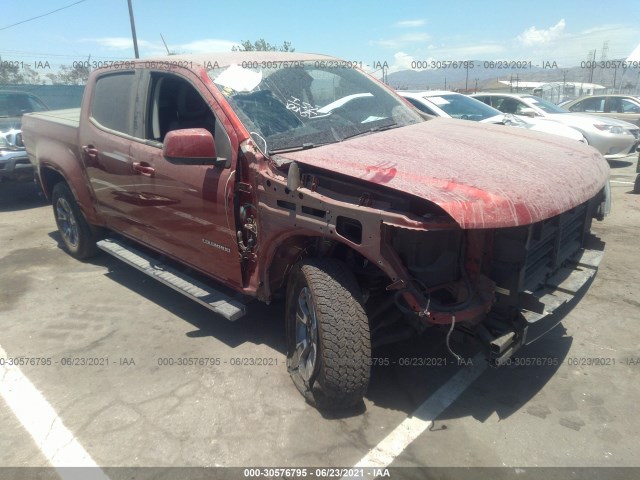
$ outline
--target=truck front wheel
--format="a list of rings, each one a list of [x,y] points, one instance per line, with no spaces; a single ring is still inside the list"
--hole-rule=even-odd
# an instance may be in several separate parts
[[[361,301],[361,293],[354,276],[343,263],[332,259],[306,259],[295,265],[291,273],[287,289],[286,315],[287,335],[287,364],[289,372],[296,386],[308,402],[320,409],[336,409],[347,408],[361,403],[369,383],[371,354],[369,323]]]
[[[52,199],[53,207],[56,223],[66,249],[73,257],[80,259],[85,259],[95,255],[97,253],[97,249],[94,236],[91,228],[81,212],[69,187],[65,183],[61,182],[55,185],[52,191]]]

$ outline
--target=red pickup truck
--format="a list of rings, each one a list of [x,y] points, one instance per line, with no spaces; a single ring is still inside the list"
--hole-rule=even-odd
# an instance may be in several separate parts
[[[244,315],[249,299],[270,302],[275,296],[284,296],[288,369],[296,386],[309,402],[320,408],[341,408],[361,402],[369,381],[372,348],[438,327],[449,335],[454,328],[478,339],[492,365],[504,363],[518,349],[553,327],[560,319],[550,313],[580,292],[593,276],[602,253],[585,247],[593,217],[602,220],[608,209],[608,164],[597,151],[578,142],[539,133],[447,119],[426,119],[390,89],[346,62],[332,57],[300,53],[234,52],[199,56],[176,56],[115,64],[91,73],[80,109],[29,114],[23,120],[24,142],[43,188],[53,204],[56,221],[66,249],[76,258],[88,258],[100,247],[233,321]]]

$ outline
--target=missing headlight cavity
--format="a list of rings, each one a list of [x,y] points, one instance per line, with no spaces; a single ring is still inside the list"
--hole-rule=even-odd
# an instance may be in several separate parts
[[[336,223],[336,231],[339,235],[356,244],[361,244],[362,240],[362,226],[361,222],[355,219],[347,217],[342,216],[338,216]]]
[[[425,287],[432,287],[453,282],[459,279],[460,274],[459,261],[462,237],[462,232],[458,230],[434,231],[415,231],[398,228],[392,228],[392,244],[408,269]]]

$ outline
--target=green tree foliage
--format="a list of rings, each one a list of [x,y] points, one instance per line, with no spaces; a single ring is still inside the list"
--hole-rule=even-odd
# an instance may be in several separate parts
[[[42,81],[37,72],[27,65],[21,65],[17,62],[2,62],[0,58],[0,84],[40,84]]]
[[[91,71],[88,66],[84,66],[79,63],[74,67],[63,65],[61,66],[59,72],[56,74],[50,73],[45,76],[55,85],[85,85]]]
[[[241,45],[232,47],[232,51],[272,51],[289,52],[293,52],[296,50],[291,46],[291,42],[285,41],[279,46],[273,45],[261,38],[253,42],[246,40],[241,41]]]

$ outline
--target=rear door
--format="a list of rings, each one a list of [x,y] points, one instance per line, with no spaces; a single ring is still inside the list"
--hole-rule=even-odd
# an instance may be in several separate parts
[[[88,119],[80,122],[80,142],[86,171],[95,199],[96,208],[110,228],[144,241],[148,235],[148,228],[143,219],[144,202],[146,193],[150,190],[150,178],[134,175],[133,166],[135,160],[132,155],[132,146],[136,141],[136,130],[140,130],[136,122],[135,112],[141,107],[139,73],[133,70],[128,71],[108,72],[98,77],[90,93]]]

